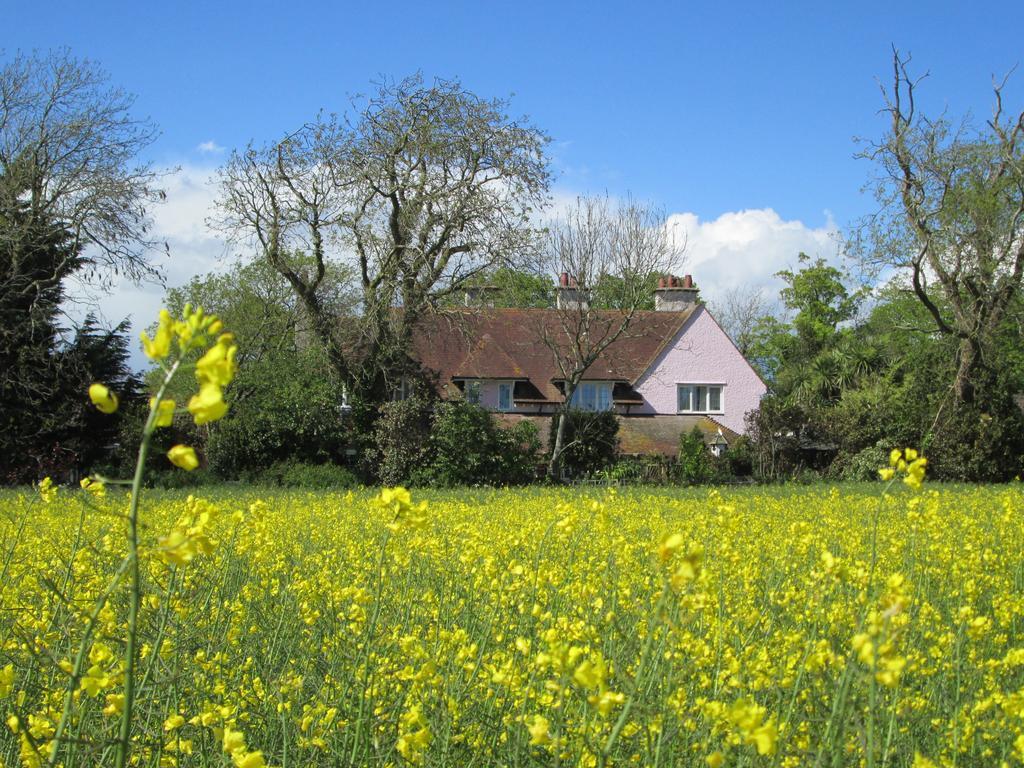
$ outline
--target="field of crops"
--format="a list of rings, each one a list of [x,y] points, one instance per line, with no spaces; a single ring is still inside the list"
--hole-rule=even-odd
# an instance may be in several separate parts
[[[882,498],[880,485],[839,489],[465,491],[445,493],[287,493],[254,489],[217,489],[197,500],[180,493],[148,493],[142,500],[141,598],[130,759],[136,765],[234,766],[597,766],[1014,765],[1024,762],[1024,495],[1020,487],[894,489]],[[125,499],[109,487],[105,498],[62,489],[47,503],[36,493],[0,495],[0,765],[107,765],[118,741],[130,591],[125,573]]]

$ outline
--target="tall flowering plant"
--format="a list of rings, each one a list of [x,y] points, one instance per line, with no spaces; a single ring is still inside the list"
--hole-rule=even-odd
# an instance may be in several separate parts
[[[115,766],[121,768],[130,762],[132,720],[136,696],[137,641],[142,590],[139,557],[139,506],[146,461],[154,433],[158,429],[171,426],[175,412],[186,410],[198,426],[221,419],[228,411],[223,390],[235,377],[237,348],[232,334],[225,332],[219,318],[186,304],[182,318],[177,318],[162,309],[153,338],[144,332],[140,335],[144,352],[162,371],[163,377],[151,399],[134,470],[127,521],[128,552],[121,567],[95,607],[72,668],[63,711],[50,746],[49,765],[56,764],[65,731],[70,720],[74,692],[86,679],[83,669],[96,619],[123,577],[128,575],[130,588],[128,623],[124,654],[124,692],[118,702],[120,709],[120,724]],[[196,547],[201,550],[205,539],[201,523],[180,531],[176,529],[161,540],[165,559],[171,562],[186,561]],[[194,371],[198,389],[183,408],[164,394],[178,373],[189,367],[198,353]],[[95,407],[103,413],[112,414],[120,407],[117,394],[98,381],[89,387],[88,395]],[[194,447],[176,444],[166,454],[170,462],[188,472],[200,465]],[[104,478],[86,478],[82,483],[85,490],[101,494],[104,488]],[[47,478],[40,487],[44,500],[55,492]]]

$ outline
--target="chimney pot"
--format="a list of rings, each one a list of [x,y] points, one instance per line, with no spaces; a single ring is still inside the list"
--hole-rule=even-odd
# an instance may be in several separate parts
[[[687,310],[697,302],[698,296],[698,291],[694,286],[691,275],[686,275],[682,278],[674,275],[667,275],[659,278],[658,287],[655,291],[655,311],[671,311],[675,312]]]
[[[561,287],[568,287],[568,276],[567,272],[562,272],[559,279]]]

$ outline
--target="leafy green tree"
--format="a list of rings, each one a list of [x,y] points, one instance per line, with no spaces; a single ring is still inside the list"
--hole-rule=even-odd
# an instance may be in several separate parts
[[[234,478],[262,470],[286,459],[314,464],[343,460],[351,439],[350,423],[344,408],[344,386],[338,381],[307,315],[285,279],[266,263],[257,261],[247,264],[237,263],[223,273],[195,277],[184,287],[169,290],[165,303],[173,313],[180,313],[186,302],[218,315],[237,339],[239,371],[229,388],[231,407],[225,419],[197,428],[182,414],[174,422],[177,431],[159,435],[163,440],[186,438],[205,449],[210,466],[221,476]],[[324,294],[339,307],[350,300],[344,290],[349,276],[343,268],[331,264],[324,281]],[[184,406],[195,386],[182,376],[168,395]]]

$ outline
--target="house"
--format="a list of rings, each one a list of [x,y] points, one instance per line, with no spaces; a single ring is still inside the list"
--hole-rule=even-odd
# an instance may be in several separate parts
[[[698,301],[698,291],[689,275],[684,278],[662,278],[655,293],[655,311],[638,311],[624,331],[587,370],[573,398],[577,406],[588,411],[615,411],[620,421],[619,439],[623,453],[676,455],[680,433],[699,427],[710,449],[718,453],[745,431],[745,416],[757,407],[767,387],[703,304]],[[558,309],[499,309],[484,307],[434,314],[420,325],[413,341],[413,357],[435,383],[443,398],[461,397],[491,410],[508,423],[523,419],[537,423],[542,439],[548,436],[551,416],[565,399],[564,384],[557,359],[570,342],[565,319],[586,297],[563,275],[558,291]],[[591,311],[593,334],[615,327],[623,315],[610,311]]]

